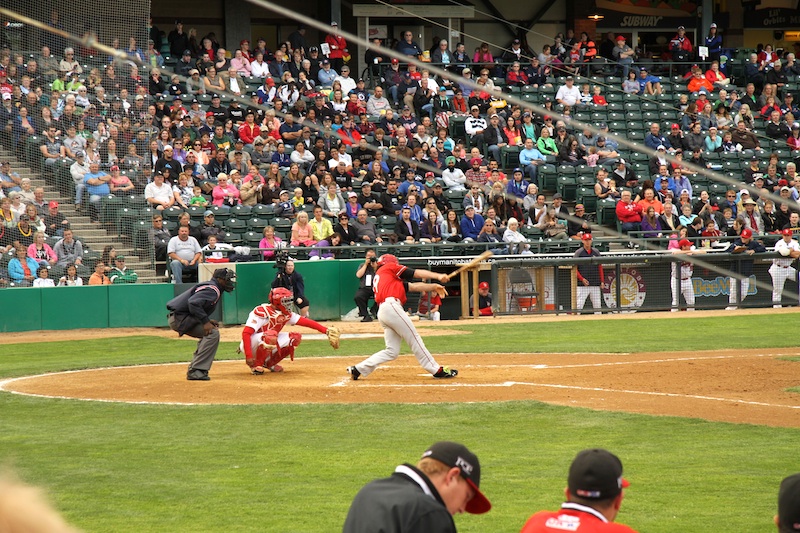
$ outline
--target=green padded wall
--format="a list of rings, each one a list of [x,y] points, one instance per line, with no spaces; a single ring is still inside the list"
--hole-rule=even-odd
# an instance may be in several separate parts
[[[295,263],[297,270],[304,278],[306,295],[310,301],[312,318],[319,320],[335,320],[355,306],[352,300],[353,295],[358,286],[358,281],[354,274],[361,261],[355,260],[345,261],[304,261]],[[237,287],[232,295],[225,295],[223,317],[225,323],[244,323],[250,311],[256,306],[265,302],[276,273],[273,262],[237,263]]]
[[[109,326],[109,286],[84,286],[82,287],[62,287],[35,289],[25,289],[41,292],[42,312],[41,329],[50,330],[57,330],[87,328],[101,328]]]
[[[0,290],[0,306],[3,310],[0,332],[68,329],[118,327],[167,327],[165,302],[192,285],[150,284],[45,288],[17,288]],[[311,303],[311,316],[316,320],[336,320],[355,307],[353,296],[359,285],[355,273],[362,260],[341,260],[337,261],[302,261],[295,264],[305,280],[306,294]],[[249,313],[255,306],[265,302],[276,272],[272,263],[259,262],[237,264],[237,287],[234,293],[224,293],[221,314],[218,308],[214,315],[228,325],[245,323]]]
[[[359,266],[363,264],[363,260],[343,260],[337,262],[339,265],[339,278],[338,282],[340,287],[339,294],[339,316],[343,315],[357,307],[353,298],[359,286],[360,280],[355,276]]]
[[[2,312],[0,322],[0,331],[7,332],[38,330],[42,329],[42,310],[41,291],[47,289],[29,288],[11,288],[0,290],[0,308]]]
[[[108,311],[110,327],[127,327],[133,325],[144,327],[164,327],[168,325],[166,316],[167,312],[165,305],[174,295],[173,284],[126,284],[108,286]]]

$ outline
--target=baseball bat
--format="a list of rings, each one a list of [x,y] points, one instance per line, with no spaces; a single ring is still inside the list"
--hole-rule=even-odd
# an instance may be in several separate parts
[[[469,262],[461,266],[457,269],[451,273],[447,274],[448,281],[454,277],[462,272],[475,266],[484,260],[489,258],[489,257],[493,256],[493,252],[487,250],[476,257]]]

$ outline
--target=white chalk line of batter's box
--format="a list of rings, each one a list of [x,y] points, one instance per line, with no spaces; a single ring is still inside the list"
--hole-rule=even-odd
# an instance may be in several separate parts
[[[625,361],[612,361],[593,363],[580,363],[568,365],[551,365],[540,363],[518,364],[459,364],[458,368],[472,368],[485,369],[508,368],[551,369],[567,369],[572,368],[651,364],[692,361],[734,359],[774,357],[787,357],[800,356],[799,354],[747,354],[689,357],[680,357],[664,359],[656,359]],[[401,365],[396,364],[401,361],[398,359],[391,367],[400,368],[414,368],[417,364]],[[449,354],[437,354],[437,357],[459,356],[464,354],[451,353]],[[572,355],[599,355],[596,353],[588,354],[569,354]],[[522,354],[534,357],[543,354]],[[378,367],[383,370],[390,367]]]
[[[596,392],[627,394],[686,399],[694,399],[710,401],[733,403],[763,407],[773,407],[800,410],[800,405],[791,405],[775,404],[731,398],[713,397],[709,396],[632,390],[574,386],[558,384],[551,384],[508,381],[501,383],[485,383],[481,384],[465,383],[456,383],[449,380],[446,385],[432,384],[390,384],[386,383],[378,384],[359,384],[360,387],[389,388],[417,388],[424,387],[469,388],[486,388],[523,386],[549,388]]]
[[[668,359],[641,360],[629,361],[619,361],[565,365],[529,364],[477,365],[460,365],[467,369],[472,367],[484,369],[489,368],[521,368],[544,369],[559,369],[589,367],[601,367],[606,366],[629,365],[691,361],[752,358],[775,357],[787,357],[798,356],[799,354],[742,354],[738,355],[694,357],[684,357]]]

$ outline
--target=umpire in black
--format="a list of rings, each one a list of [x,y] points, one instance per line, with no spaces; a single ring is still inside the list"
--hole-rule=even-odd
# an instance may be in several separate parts
[[[211,320],[210,317],[221,299],[222,292],[232,292],[235,287],[235,271],[225,268],[215,269],[211,281],[198,284],[189,290],[174,298],[167,303],[169,327],[181,336],[186,335],[200,339],[187,372],[187,380],[209,381],[208,372],[214,360],[220,340],[217,321]]]
[[[343,527],[343,533],[370,533],[378,531],[390,531],[396,533],[414,533],[418,532],[455,533],[456,527],[452,516],[464,512],[475,514],[485,513],[491,509],[491,504],[479,489],[481,471],[478,458],[463,445],[453,442],[442,441],[434,444],[424,452],[416,466],[409,464],[399,465],[390,477],[373,481],[361,489],[352,503]]]
[[[372,308],[368,311],[368,302],[374,295],[372,284],[375,276],[376,254],[373,249],[368,249],[365,254],[365,259],[364,263],[360,265],[356,272],[356,277],[359,278],[359,287],[354,296],[354,300],[359,310],[359,316],[363,317],[361,322],[369,322],[373,321],[373,315],[377,315],[377,304],[373,304]]]

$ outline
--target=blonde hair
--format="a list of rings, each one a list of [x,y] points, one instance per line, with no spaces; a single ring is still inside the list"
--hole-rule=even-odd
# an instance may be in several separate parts
[[[77,533],[78,531],[67,524],[64,520],[48,501],[42,489],[24,484],[7,474],[0,475],[0,531],[7,533]]]
[[[430,477],[434,476],[438,474],[443,474],[449,471],[451,467],[449,467],[445,464],[435,459],[429,458],[422,458],[417,464],[417,468]]]

